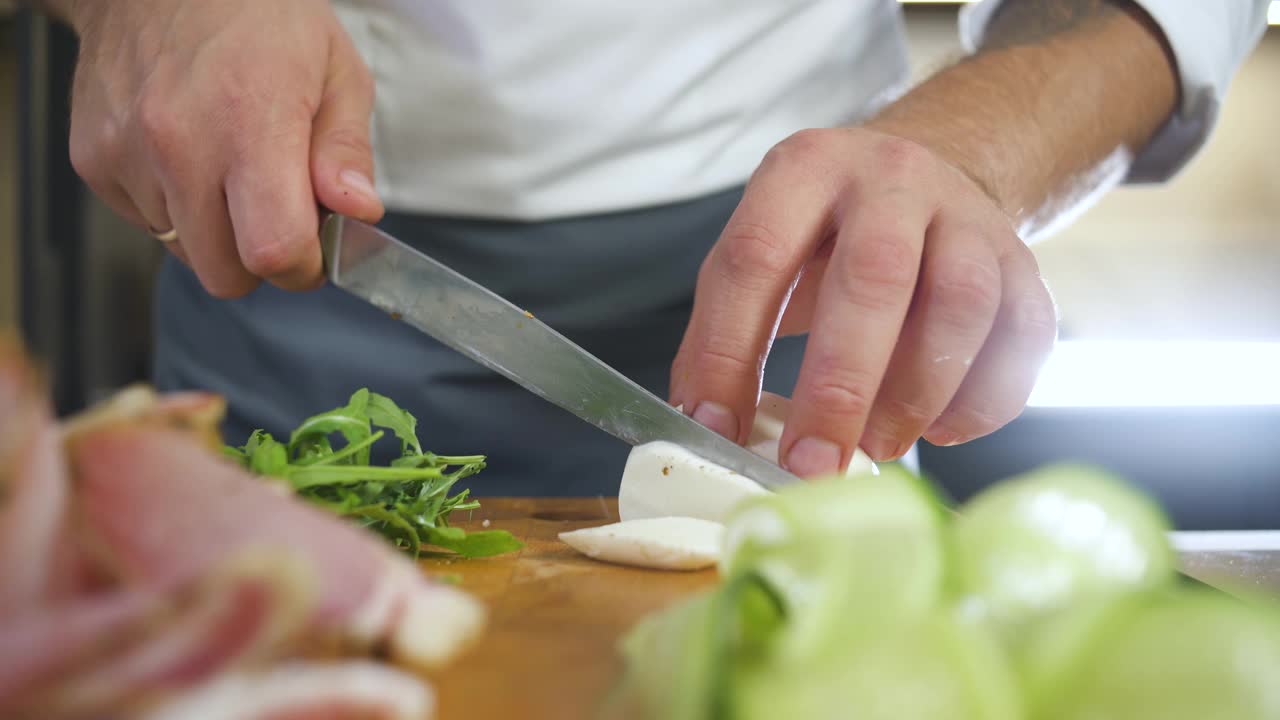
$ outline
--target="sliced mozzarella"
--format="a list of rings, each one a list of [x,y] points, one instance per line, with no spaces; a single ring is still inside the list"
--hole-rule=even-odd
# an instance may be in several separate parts
[[[721,522],[738,502],[744,498],[768,492],[761,485],[737,473],[708,461],[681,446],[665,441],[642,444],[632,449],[625,466],[619,493],[619,515],[625,521],[645,518],[684,517]]]
[[[608,562],[658,569],[681,570],[695,570],[713,566],[718,562],[724,526],[719,523],[690,517],[659,517],[624,521],[608,525],[561,533],[560,539],[588,557]]]
[[[652,442],[632,448],[625,467],[619,490],[619,512],[622,520],[661,517],[689,517],[721,522],[742,499],[769,492],[754,481],[705,459],[684,448],[669,442]],[[761,398],[747,445],[749,449],[772,462],[778,462],[779,441],[789,412],[790,399],[766,391]],[[868,456],[858,449],[850,463],[848,474],[876,473],[878,469]]]

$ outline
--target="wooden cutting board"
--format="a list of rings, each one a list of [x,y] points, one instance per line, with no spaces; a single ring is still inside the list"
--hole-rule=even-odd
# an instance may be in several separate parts
[[[509,530],[527,544],[520,553],[480,560],[426,558],[420,563],[428,575],[454,576],[461,587],[486,603],[491,615],[486,633],[467,654],[431,679],[439,694],[441,720],[576,719],[594,718],[603,699],[623,671],[615,643],[637,620],[717,581],[716,571],[664,572],[610,565],[586,558],[557,540],[560,532],[618,521],[616,498],[590,498],[482,498],[482,508],[458,526],[468,530],[484,529],[483,522],[489,519],[491,528]]]

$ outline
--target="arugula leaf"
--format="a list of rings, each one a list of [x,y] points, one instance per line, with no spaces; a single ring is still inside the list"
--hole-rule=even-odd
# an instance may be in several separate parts
[[[368,416],[373,425],[391,430],[402,442],[402,455],[411,457],[422,455],[422,448],[416,433],[417,420],[412,414],[402,409],[388,397],[377,393],[370,393],[367,408]]]
[[[465,490],[449,496],[450,489],[459,481],[485,469],[484,455],[444,456],[423,450],[417,434],[417,419],[386,396],[361,389],[352,394],[346,406],[312,416],[293,431],[286,445],[260,429],[253,432],[241,447],[224,446],[224,455],[258,475],[279,479],[303,499],[379,533],[400,548],[418,557],[424,544],[437,547],[465,557],[488,557],[519,549],[524,545],[507,531],[495,530],[471,533],[449,526],[449,517],[454,511],[475,509],[481,505]],[[401,443],[401,455],[385,466],[371,465],[372,448],[389,430]],[[346,443],[335,449],[330,438],[340,435]]]
[[[388,510],[380,505],[369,505],[352,510],[349,515],[365,518],[373,524],[382,524],[382,533],[393,536],[397,533],[401,534],[407,546],[416,557],[420,552],[421,542],[420,537],[413,524],[397,513]]]
[[[289,464],[287,450],[285,446],[264,433],[262,437],[252,451],[248,453],[249,469],[255,473],[262,475],[280,476],[285,472]]]
[[[300,491],[318,487],[327,487],[349,485],[362,485],[372,481],[405,481],[439,479],[443,476],[438,468],[406,468],[340,465],[322,465],[318,463],[305,465],[289,467],[284,471],[293,487]]]
[[[359,444],[371,435],[370,423],[367,413],[369,391],[363,388],[354,393],[346,406],[308,418],[292,433],[288,447],[290,454],[308,457],[327,454],[331,449],[328,436],[336,432],[341,434],[349,444]],[[356,459],[357,464],[369,464],[369,453],[366,447]]]
[[[522,548],[523,544],[507,531],[493,530],[467,533],[456,527],[432,528],[427,535],[428,544],[451,550],[466,557],[475,558],[488,557],[508,553]]]

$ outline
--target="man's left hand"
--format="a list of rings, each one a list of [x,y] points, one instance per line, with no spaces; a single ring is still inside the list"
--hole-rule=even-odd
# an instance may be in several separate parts
[[[810,333],[780,451],[781,464],[804,478],[845,468],[857,446],[881,462],[899,457],[921,436],[937,445],[951,445],[989,434],[1020,414],[1037,375],[1056,338],[1056,312],[1032,254],[1016,233],[1011,220],[973,179],[919,143],[864,127],[801,131],[772,148],[748,184],[742,200],[699,272],[693,314],[673,367],[671,399],[704,424],[736,441],[743,442],[752,424],[766,358],[775,336]]]

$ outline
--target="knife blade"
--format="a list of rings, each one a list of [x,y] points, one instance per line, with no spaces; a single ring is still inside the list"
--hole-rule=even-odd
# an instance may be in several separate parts
[[[799,481],[793,474],[699,424],[523,310],[475,282],[373,226],[336,213],[325,218],[320,232],[327,277],[334,285],[384,311],[556,405],[633,446],[659,440],[672,442],[771,489]]]

